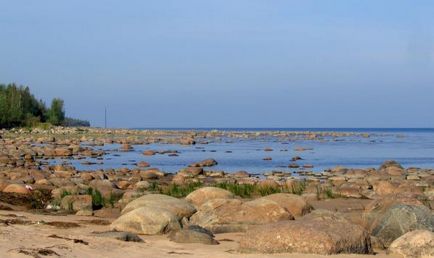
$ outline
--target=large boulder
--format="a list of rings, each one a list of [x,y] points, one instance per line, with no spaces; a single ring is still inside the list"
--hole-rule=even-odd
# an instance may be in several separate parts
[[[434,257],[434,233],[430,231],[424,230],[417,230],[406,233],[392,242],[389,248],[389,252],[393,254],[401,255],[405,258],[433,257]]]
[[[194,191],[188,195],[187,195],[185,199],[191,203],[196,207],[199,207],[206,202],[213,199],[229,199],[234,197],[234,195],[230,192],[226,190],[220,188],[214,187],[204,187]]]
[[[189,228],[177,231],[173,231],[169,234],[168,238],[172,241],[178,243],[198,243],[210,245],[214,245],[219,244],[214,238],[213,234],[199,227],[189,227]]]
[[[60,205],[61,208],[65,210],[76,211],[92,211],[92,196],[90,195],[67,195],[62,198]]]
[[[178,217],[178,219],[182,219],[184,217],[189,217],[196,212],[196,208],[188,202],[187,201],[166,195],[160,194],[149,194],[140,197],[132,201],[126,205],[126,207],[122,210],[122,214],[125,214],[129,212],[138,208],[146,207],[150,207],[168,210],[169,211]]]
[[[129,232],[148,235],[161,234],[167,233],[173,230],[180,230],[181,226],[178,217],[174,214],[168,210],[155,207],[141,207],[124,214],[114,221],[110,226],[112,230]]]
[[[240,200],[236,199],[214,199],[207,202],[200,207],[197,212],[190,219],[190,224],[195,224],[210,230],[215,233],[234,232],[238,232],[247,230],[252,225],[264,224],[284,220],[288,220],[293,219],[293,216],[285,209],[275,202],[273,201],[261,198],[256,200],[250,201],[244,203]]]
[[[406,233],[411,231],[420,229],[434,231],[434,216],[428,208],[424,206],[408,205],[400,204],[392,207],[378,220],[376,222],[372,230],[372,236],[375,237],[376,243],[379,247],[387,248],[393,241]]]
[[[280,206],[290,212],[293,216],[297,217],[302,216],[308,213],[312,210],[313,210],[313,207],[306,202],[304,198],[298,195],[293,194],[281,193],[275,193],[277,194],[272,194],[261,198],[276,202]]]
[[[362,227],[351,223],[340,214],[322,210],[317,210],[303,217],[299,220],[291,221],[284,221],[258,226],[248,230],[240,242],[240,250],[244,252],[279,253],[296,253],[319,254],[326,255],[342,253],[349,253],[368,254],[372,252],[369,235]]]
[[[25,194],[30,194],[29,188],[28,190],[25,185],[17,184],[10,184],[4,188],[3,191],[4,193],[8,193]]]

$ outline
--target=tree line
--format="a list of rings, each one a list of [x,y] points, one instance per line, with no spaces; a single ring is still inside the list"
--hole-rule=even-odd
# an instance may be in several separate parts
[[[30,91],[29,87],[19,86],[15,84],[0,84],[0,128],[6,128],[26,126],[35,126],[41,123],[49,123],[53,125],[84,126],[88,126],[90,125],[88,121],[79,120],[65,117],[64,102],[62,99],[58,98],[53,99],[49,108],[45,104],[42,100],[38,100]]]

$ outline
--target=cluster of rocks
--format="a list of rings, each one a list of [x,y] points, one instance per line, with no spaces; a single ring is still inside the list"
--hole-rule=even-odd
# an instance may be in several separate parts
[[[157,142],[184,144],[206,143],[210,138],[215,139],[227,137],[306,137],[313,140],[328,137],[350,136],[343,133],[247,132],[229,132],[214,131],[206,132],[148,131],[53,128],[49,130],[34,129],[30,132],[23,129],[3,131],[0,140],[0,208],[13,209],[17,196],[25,196],[25,200],[42,201],[45,208],[73,212],[78,215],[117,218],[110,226],[112,230],[148,235],[167,234],[172,241],[184,243],[218,244],[213,234],[232,232],[245,232],[240,242],[239,251],[269,253],[284,252],[325,254],[346,253],[371,254],[375,247],[411,257],[415,255],[433,255],[434,207],[434,169],[405,168],[393,161],[386,161],[380,168],[354,169],[339,167],[319,173],[300,171],[296,174],[288,172],[273,171],[261,177],[242,171],[231,173],[213,170],[218,161],[209,159],[193,163],[174,174],[165,173],[143,161],[137,163],[135,168],[125,168],[89,171],[79,171],[67,164],[49,165],[46,161],[55,158],[70,158],[79,159],[87,157],[99,158],[106,153],[91,147],[118,142],[122,151],[132,151],[133,145]],[[370,201],[359,214],[332,210],[314,209],[315,201],[344,198],[356,201]],[[243,199],[224,189],[213,187],[218,184],[247,185],[267,190],[263,196],[251,196],[247,199]],[[187,186],[192,184],[205,186],[192,192],[182,199],[156,193],[156,189],[161,186]],[[161,151],[147,150],[142,155],[154,155],[158,154],[177,155],[177,151]],[[302,158],[297,156],[292,159],[294,163]],[[8,195],[15,201],[8,202]],[[41,193],[48,193],[48,199]]]

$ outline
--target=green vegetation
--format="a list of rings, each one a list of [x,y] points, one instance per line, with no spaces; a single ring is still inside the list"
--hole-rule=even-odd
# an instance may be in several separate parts
[[[48,122],[54,125],[61,125],[65,119],[64,102],[64,101],[58,98],[54,98],[52,101],[51,106],[48,112]]]
[[[185,197],[192,192],[202,187],[207,186],[211,186],[221,188],[231,192],[235,195],[244,198],[248,198],[260,196],[264,196],[277,193],[290,193],[299,195],[303,194],[303,193],[306,188],[306,182],[302,181],[298,181],[293,183],[292,187],[282,186],[265,185],[249,184],[241,184],[225,182],[209,185],[205,185],[201,182],[191,183],[184,185],[171,184],[169,185],[160,185],[156,182],[151,182],[148,191],[154,193],[158,193],[167,195],[179,198]]]
[[[203,184],[199,182],[197,183],[190,183],[186,185],[183,185],[171,184],[167,186],[158,188],[158,192],[162,194],[169,195],[174,197],[181,198],[186,196],[195,190],[200,188],[204,185]]]
[[[289,190],[290,190],[289,192],[293,194],[302,195],[304,192],[306,188],[306,182],[304,181],[298,181],[293,183]]]
[[[94,210],[99,209],[105,206],[105,202],[106,203],[101,193],[101,192],[96,189],[89,187],[87,190],[87,194],[92,196],[92,206]]]
[[[58,98],[53,99],[50,108],[47,108],[44,102],[35,98],[35,97],[30,91],[29,87],[19,86],[15,84],[7,84],[9,85],[0,84],[0,128],[24,127],[22,126],[31,127],[35,127],[48,122],[53,125],[74,125],[84,126],[89,125],[89,122],[65,117],[64,101]]]
[[[225,182],[223,182],[215,185],[215,187],[218,187],[226,190],[229,191],[235,195],[245,198],[248,198],[252,196],[252,195],[255,191],[255,185],[247,184],[237,184]]]

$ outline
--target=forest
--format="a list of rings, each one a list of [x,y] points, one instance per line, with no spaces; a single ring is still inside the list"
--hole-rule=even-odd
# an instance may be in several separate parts
[[[21,86],[20,87],[13,83],[11,84],[0,84],[0,128],[24,127],[34,127],[45,123],[57,126],[90,126],[90,122],[77,119],[69,118],[65,117],[64,102],[61,98],[54,98],[51,102],[51,104],[48,108],[43,101],[35,97],[30,91],[29,87]]]

